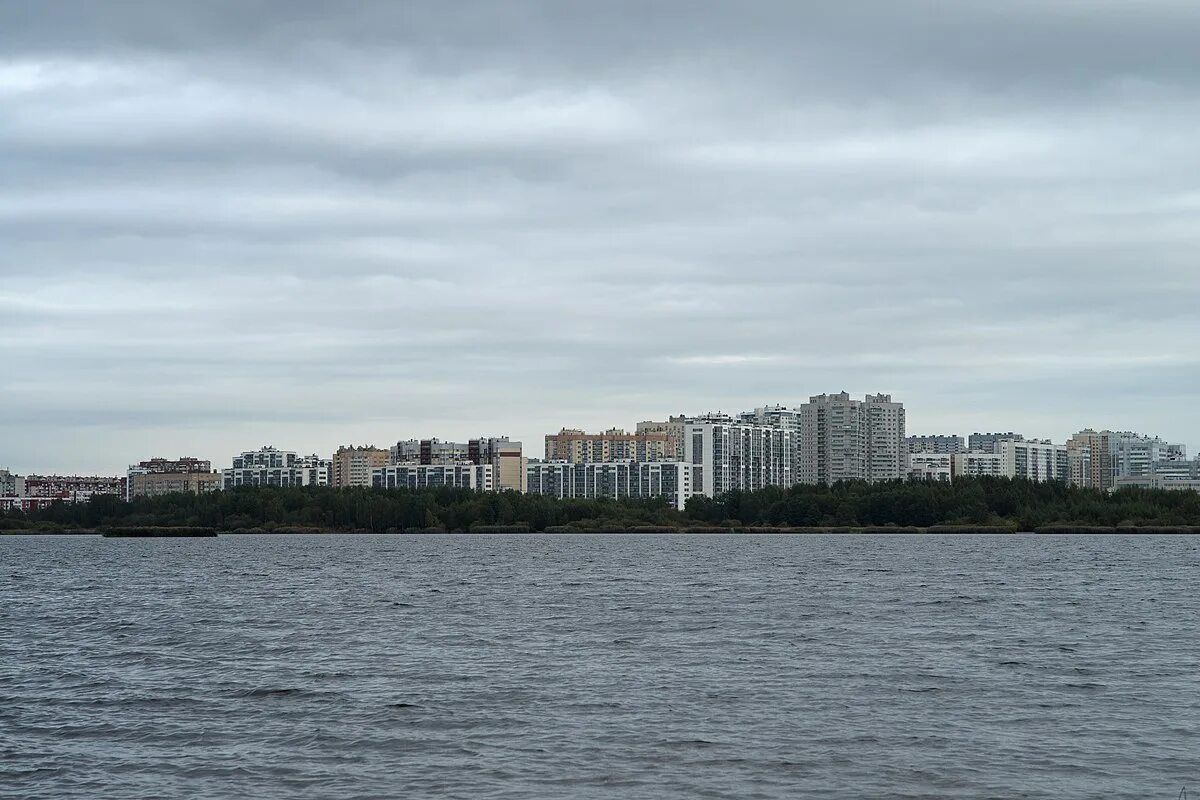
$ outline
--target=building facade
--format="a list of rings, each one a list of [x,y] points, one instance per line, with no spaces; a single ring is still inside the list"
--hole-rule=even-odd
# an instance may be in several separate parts
[[[885,394],[867,395],[861,401],[852,399],[847,392],[814,396],[801,407],[799,462],[799,482],[827,485],[846,480],[862,480],[874,482],[901,479],[907,476],[908,466],[905,451],[905,413],[903,405]]]
[[[1016,441],[1021,441],[1025,438],[1020,434],[1012,432],[1002,433],[972,433],[968,438],[968,452],[981,453],[997,453],[997,444],[1001,441],[1009,440]]]
[[[562,499],[625,498],[642,498],[663,497],[676,509],[683,510],[689,498],[701,492],[696,485],[701,482],[701,468],[685,462],[641,462],[632,460],[617,462],[542,462],[529,464],[527,482],[529,493]]]
[[[390,448],[389,463],[393,465],[402,464],[422,464],[426,465],[468,463],[468,443],[445,442],[435,438],[431,439],[412,439],[400,441]]]
[[[1168,442],[1156,436],[1150,436],[1127,431],[1116,432],[1086,429],[1076,434],[1067,442],[1072,484],[1103,490],[1113,489],[1122,478],[1135,478],[1153,473],[1156,465],[1161,462],[1185,461],[1187,449],[1181,444]]]
[[[202,494],[223,489],[224,483],[223,474],[216,472],[131,472],[128,476],[128,495],[130,500],[139,497],[151,497],[169,494]]]
[[[791,486],[795,481],[794,472],[795,450],[793,433],[788,429],[742,421],[729,416],[715,414],[690,419],[683,427],[685,462],[700,468],[701,485],[692,487],[707,496],[713,497],[735,490],[750,491],[770,486]]]
[[[424,489],[448,487],[484,491],[495,491],[493,468],[490,464],[473,464],[468,461],[451,464],[424,464],[414,463],[390,465],[372,470],[372,487],[380,489]]]
[[[1005,459],[1000,454],[989,452],[976,452],[970,451],[966,453],[952,455],[952,478],[965,477],[1008,477]]]
[[[684,415],[668,416],[667,421],[644,421],[636,424],[636,434],[661,434],[667,436],[666,457],[662,460],[673,461],[679,461],[684,459],[683,427],[687,419]]]
[[[221,489],[223,485],[222,475],[213,471],[210,460],[187,457],[176,459],[154,458],[131,465],[127,471],[127,498],[178,493],[202,493]]]
[[[389,450],[368,446],[342,446],[331,456],[332,474],[331,485],[340,488],[372,486],[372,473],[374,469],[387,466],[390,458]]]
[[[1136,475],[1129,475],[1116,478],[1114,482],[1114,489],[1134,487],[1138,488],[1176,490],[1191,490],[1200,491],[1200,458],[1190,460],[1174,459],[1163,459],[1152,465],[1149,470]]]
[[[908,476],[909,480],[947,482],[951,482],[954,471],[954,453],[913,453],[908,456],[909,463]]]
[[[270,486],[279,487],[328,486],[332,478],[332,462],[315,454],[308,456],[299,456],[295,451],[284,451],[267,446],[255,451],[246,451],[233,458],[231,467],[223,470],[223,489],[231,489],[242,486]]]
[[[969,452],[954,455],[953,476],[1020,478],[1038,482],[1058,481],[1067,482],[1071,479],[1066,445],[1052,443],[1047,440],[1023,440],[1007,439],[994,442],[995,452]]]
[[[910,454],[954,454],[966,452],[966,448],[963,437],[955,435],[924,435],[920,436],[908,436],[905,440],[906,451]]]
[[[0,497],[14,497],[23,495],[24,486],[24,482],[23,478],[12,473],[7,469],[0,469]]]
[[[33,500],[44,501],[36,505],[43,506],[57,500],[69,503],[86,502],[96,495],[114,495],[123,500],[126,496],[126,477],[92,476],[47,476],[31,475],[23,478],[23,487],[20,497]]]
[[[564,428],[557,434],[550,434],[545,437],[545,461],[560,461],[575,463],[605,463],[632,460],[642,462],[666,461],[675,459],[675,439],[667,432],[646,432],[626,433],[623,429],[613,428],[599,434],[588,434],[581,430]]]
[[[493,470],[495,490],[525,491],[526,469],[527,461],[522,453],[522,443],[502,436],[476,438],[464,443],[442,441],[438,439],[412,439],[398,442],[390,450],[389,465],[413,464],[426,465],[490,465]]]

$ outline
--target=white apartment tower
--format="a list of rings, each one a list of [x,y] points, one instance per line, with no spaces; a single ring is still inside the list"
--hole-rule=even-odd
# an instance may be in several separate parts
[[[755,490],[770,486],[789,486],[795,483],[793,464],[795,455],[792,430],[736,419],[727,415],[714,414],[688,419],[683,426],[684,461],[701,469],[692,490],[713,497],[735,490]]]
[[[801,406],[799,464],[799,482],[826,485],[845,480],[864,480],[873,482],[900,479],[907,476],[908,468],[905,447],[905,413],[903,405],[885,394],[867,395],[862,401],[852,399],[847,392],[811,396],[809,402]]]

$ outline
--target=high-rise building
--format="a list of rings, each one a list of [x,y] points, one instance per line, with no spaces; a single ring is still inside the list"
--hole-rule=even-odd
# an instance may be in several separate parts
[[[920,436],[908,436],[905,440],[906,451],[910,454],[955,454],[967,451],[963,437],[955,435],[922,435]]]
[[[1186,449],[1183,444],[1168,442],[1158,437],[1130,432],[1110,433],[1109,439],[1114,481],[1119,478],[1139,476],[1152,473],[1156,465],[1165,462],[1186,462]]]
[[[636,424],[636,434],[662,434],[668,436],[665,461],[678,461],[684,458],[683,427],[687,419],[685,415],[669,416],[668,421],[644,421]]]
[[[799,471],[800,482],[827,484],[848,480],[882,481],[902,479],[907,476],[908,468],[904,446],[905,434],[905,411],[902,403],[892,401],[891,396],[886,394],[866,395],[863,401],[853,400],[847,392],[812,396],[807,404],[801,405]]]
[[[19,476],[13,474],[7,469],[0,469],[0,497],[15,497],[23,494],[23,479]]]
[[[187,457],[176,459],[154,458],[130,465],[127,471],[127,499],[144,496],[156,496],[168,494],[187,493],[197,494],[222,489],[224,476],[213,471],[209,460]]]
[[[954,477],[964,476],[973,477],[986,476],[1012,478],[1023,478],[1038,482],[1060,481],[1067,482],[1070,476],[1070,472],[1066,445],[1052,443],[1047,440],[1003,439],[994,442],[995,452],[969,452],[954,455]]]
[[[436,438],[430,439],[400,441],[390,449],[390,465],[412,464],[431,465],[490,465],[494,472],[494,489],[523,492],[525,488],[525,466],[527,461],[522,454],[522,443],[502,436],[472,439],[465,443],[442,441]]]
[[[1069,460],[1066,446],[1062,444],[1054,444],[1047,440],[1004,440],[997,443],[997,452],[1004,460],[1006,473],[1009,477],[1024,478],[1038,482],[1046,482],[1053,481],[1068,482],[1070,478]]]
[[[676,509],[683,510],[688,499],[702,490],[696,485],[701,468],[682,462],[642,462],[636,461],[571,463],[573,462],[530,463],[527,468],[528,493],[564,499],[621,498],[640,498],[663,497]]]
[[[613,428],[598,434],[589,434],[577,429],[564,428],[557,434],[548,434],[545,438],[545,460],[576,463],[612,462],[633,460],[643,462],[675,460],[676,438],[666,431],[626,433],[623,429]]]
[[[1178,459],[1166,459],[1155,462],[1147,471],[1134,475],[1128,475],[1117,477],[1114,482],[1114,489],[1133,487],[1155,489],[1200,491],[1200,458],[1190,460]]]
[[[1186,448],[1181,444],[1167,442],[1156,436],[1150,436],[1127,431],[1116,432],[1086,429],[1074,435],[1067,443],[1069,455],[1071,481],[1076,485],[1104,490],[1112,489],[1121,478],[1132,478],[1151,474],[1156,463],[1186,460]]]
[[[332,456],[332,478],[331,485],[342,488],[351,487],[370,487],[372,483],[372,470],[389,465],[389,450],[368,446],[341,446]]]
[[[395,464],[372,469],[372,486],[381,489],[424,489],[449,487],[485,491],[495,491],[492,464],[473,464],[468,461],[449,464],[427,464],[413,463]]]
[[[527,487],[527,478],[526,467],[529,461],[522,455],[522,443],[503,437],[472,439],[468,444],[468,458],[470,463],[491,465],[494,477],[494,486],[496,491],[506,491],[525,492]]]
[[[1089,428],[1072,436],[1067,443],[1070,482],[1078,486],[1106,490],[1112,487],[1113,474],[1111,446],[1108,432],[1099,432]]]
[[[771,486],[791,486],[795,481],[793,467],[795,459],[794,436],[790,429],[769,425],[762,425],[719,414],[713,414],[689,419],[683,426],[685,462],[701,468],[699,493],[712,497],[734,490],[753,490]]]
[[[953,474],[953,462],[954,454],[950,453],[913,453],[908,456],[909,463],[908,476],[909,480],[951,482]]]
[[[762,426],[780,428],[791,432],[792,450],[791,478],[793,483],[799,482],[799,473],[801,438],[801,410],[797,407],[791,407],[778,404],[756,408],[738,415],[738,420]]]
[[[430,439],[413,439],[398,441],[390,450],[389,464],[410,464],[443,465],[469,462],[469,447],[468,443],[444,442],[436,438]]]
[[[293,451],[283,451],[267,446],[255,451],[246,451],[233,458],[231,467],[222,470],[224,489],[231,489],[242,486],[271,486],[278,487],[329,486],[332,476],[332,462],[315,454],[308,456],[299,456]]]
[[[1001,433],[977,433],[971,434],[968,438],[968,451],[975,453],[997,453],[997,444],[1001,441],[1010,440],[1021,441],[1025,438],[1021,435],[1013,432]]]
[[[1012,477],[1007,474],[1006,461],[1001,455],[993,452],[969,451],[965,453],[953,454],[952,459],[953,469],[952,474],[953,480],[962,477]]]
[[[126,478],[103,476],[52,476],[30,475],[24,477],[21,497],[43,501],[39,506],[46,505],[55,500],[71,503],[86,502],[96,495],[114,495],[123,500],[126,496]]]

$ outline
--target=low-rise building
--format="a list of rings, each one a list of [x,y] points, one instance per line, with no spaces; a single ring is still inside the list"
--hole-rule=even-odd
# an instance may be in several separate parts
[[[372,470],[372,486],[379,489],[424,489],[445,487],[487,491],[495,491],[494,471],[491,464],[473,464],[468,461],[455,464],[402,464],[390,465]]]
[[[652,462],[622,461],[618,462],[589,462],[585,463],[555,462],[530,463],[527,468],[528,493],[563,499],[626,498],[664,497],[673,508],[683,510],[688,499],[702,492],[702,467],[684,462]]]

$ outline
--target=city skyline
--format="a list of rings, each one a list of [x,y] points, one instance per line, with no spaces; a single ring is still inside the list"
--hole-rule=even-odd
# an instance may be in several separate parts
[[[293,452],[302,457],[313,455],[325,459],[333,458],[341,448],[377,448],[386,453],[390,447],[394,454],[396,443],[414,444],[423,439],[452,443],[497,436],[505,437],[524,447],[525,458],[544,459],[544,447],[550,440],[577,433],[586,438],[602,438],[606,432],[621,430],[631,438],[641,423],[661,421],[680,415],[694,421],[705,417],[727,415],[733,418],[752,416],[757,412],[780,408],[796,412],[806,401],[802,400],[794,403],[778,403],[754,404],[738,410],[705,410],[681,409],[660,414],[643,414],[637,421],[619,420],[595,425],[566,423],[540,434],[523,437],[509,433],[501,426],[484,425],[458,431],[452,426],[433,431],[404,430],[398,435],[368,439],[343,437],[330,447],[311,447],[304,441],[259,436],[239,443],[227,452],[211,453],[202,447],[185,445],[173,451],[135,454],[118,466],[96,469],[69,468],[63,469],[39,469],[0,462],[0,470],[8,469],[14,474],[45,475],[124,475],[128,468],[152,458],[172,460],[181,456],[206,459],[218,473],[236,456],[248,452],[246,448],[275,448]],[[1122,427],[1080,423],[1069,433],[1058,435],[1044,435],[1040,432],[1001,426],[976,426],[970,429],[954,430],[947,428],[919,430],[905,424],[904,438],[956,436],[962,440],[962,452],[968,451],[967,440],[974,434],[994,434],[1002,438],[1013,434],[1030,441],[1048,441],[1063,444],[1077,435],[1091,431],[1131,432],[1183,445],[1189,458],[1200,458],[1200,450],[1194,450],[1189,442],[1164,432],[1137,425]],[[901,420],[914,418],[912,406],[902,397],[896,399],[902,407]],[[848,399],[859,401],[873,392],[851,392]],[[822,399],[817,394],[807,400]]]
[[[1200,315],[1194,175],[1199,174],[1200,59],[1193,41],[1200,5],[1162,0],[1134,3],[953,2],[921,14],[889,1],[810,9],[803,4],[574,6],[518,0],[504,5],[366,2],[339,9],[308,3],[58,2],[0,6],[0,159],[6,184],[0,192],[0,462],[21,469],[110,469],[153,453],[234,452],[256,440],[318,448],[436,432],[463,438],[492,428],[526,441],[567,424],[599,429],[659,413],[748,408],[830,390],[887,391],[908,403],[912,431],[1018,430],[1058,440],[1083,426],[1146,430],[1200,446]]]

